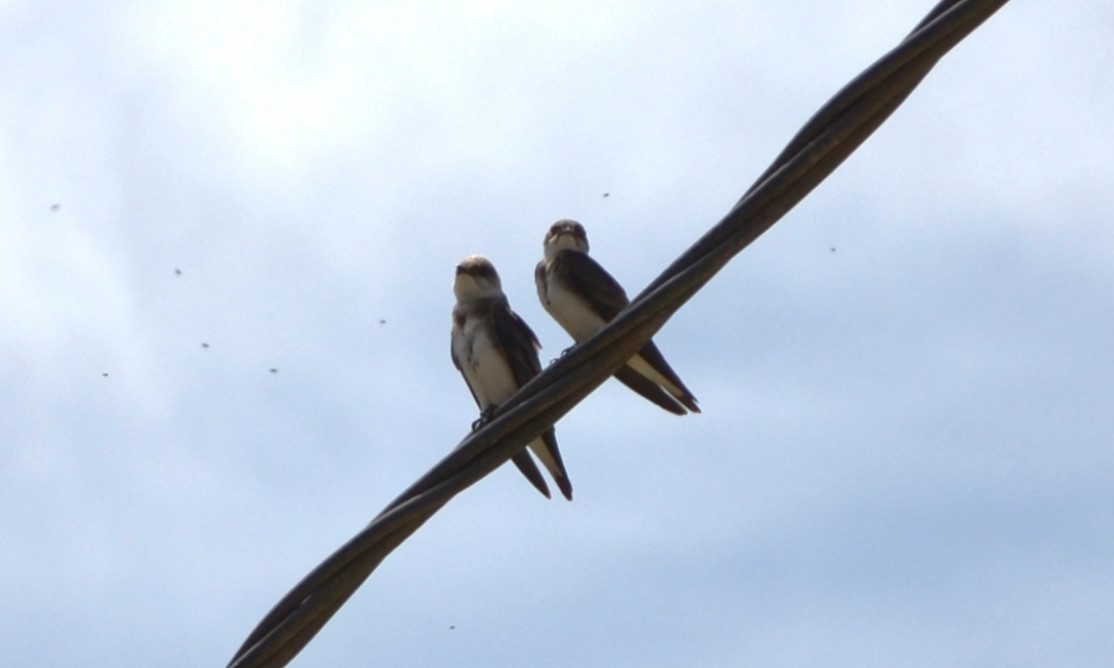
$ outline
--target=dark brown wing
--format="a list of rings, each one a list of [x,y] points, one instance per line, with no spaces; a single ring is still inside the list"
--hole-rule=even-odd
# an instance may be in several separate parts
[[[649,341],[638,353],[648,364],[660,373],[684,393],[680,396],[673,397],[695,414],[701,412],[694,396],[671,367],[653,341]]]
[[[536,336],[526,323],[505,304],[495,306],[492,312],[493,328],[497,341],[509,364],[518,386],[523,386],[541,372],[541,365],[538,355],[539,343]],[[557,467],[549,470],[562,493],[567,499],[571,500],[571,485],[557,443],[553,427],[542,433],[542,441]]]
[[[552,498],[546,482],[539,469],[526,449],[523,449],[512,457],[512,461],[518,469],[535,488],[547,498]],[[560,486],[560,479],[557,484]]]
[[[676,415],[685,415],[687,411],[672,395],[648,378],[642,375],[629,366],[623,366],[613,375],[616,379],[638,394],[662,408]]]
[[[629,304],[629,300],[623,288],[606,270],[587,254],[571,250],[563,250],[556,254],[553,261],[553,271],[557,272],[573,291],[582,296],[589,307],[607,322],[613,319]]]
[[[512,370],[516,383],[520,388],[541,372],[541,366],[537,351],[541,347],[535,334],[524,321],[505,304],[494,307],[490,315],[496,340]]]
[[[544,444],[557,464],[557,470],[550,472],[563,496],[570,501],[572,500],[572,487],[557,444],[554,428],[550,428],[541,435]],[[526,454],[524,450],[522,454]]]

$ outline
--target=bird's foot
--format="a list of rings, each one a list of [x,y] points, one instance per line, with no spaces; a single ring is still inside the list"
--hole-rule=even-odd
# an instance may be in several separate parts
[[[556,363],[558,359],[562,358],[571,352],[576,346],[575,344],[563,350],[558,358],[551,358],[549,361],[549,365]]]
[[[471,424],[472,431],[477,431],[492,419],[496,406],[493,405],[483,410],[478,419]]]

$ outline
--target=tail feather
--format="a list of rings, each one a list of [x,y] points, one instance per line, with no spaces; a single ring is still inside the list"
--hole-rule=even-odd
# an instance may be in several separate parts
[[[685,415],[687,411],[674,397],[657,384],[629,366],[623,366],[613,375],[616,379],[641,396],[667,411],[677,415]]]
[[[628,366],[636,366],[643,367],[640,371],[654,381],[662,386],[680,403],[693,413],[701,413],[695,397],[668,363],[655,344],[651,340],[628,362]]]
[[[527,451],[524,449],[515,454],[512,458],[513,463],[532,485],[548,499],[552,498],[546,482],[540,471]]]
[[[572,501],[572,487],[558,448],[554,430],[551,428],[545,432],[537,439],[529,445],[529,449],[538,457],[549,472],[564,497],[568,500]]]

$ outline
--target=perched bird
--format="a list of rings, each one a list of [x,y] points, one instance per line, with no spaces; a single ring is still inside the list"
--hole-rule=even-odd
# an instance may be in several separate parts
[[[539,298],[546,311],[579,343],[589,338],[617,316],[629,303],[626,293],[616,280],[588,254],[589,245],[583,225],[571,220],[560,220],[552,225],[544,239],[544,257],[535,269],[535,280]],[[651,340],[614,374],[619,381],[658,406],[677,415],[700,412],[696,399],[667,362]]]
[[[474,255],[467,258],[457,266],[453,288],[457,301],[452,312],[451,356],[454,364],[461,373],[481,411],[481,421],[519,388],[542,371],[537,350],[541,347],[532,330],[510,307],[493,264],[485,257]],[[528,445],[529,451],[539,458],[551,475],[565,498],[571,500],[572,488],[559,451],[554,429],[551,427]],[[527,451],[523,449],[511,459],[525,477],[545,496],[550,497],[548,486]]]

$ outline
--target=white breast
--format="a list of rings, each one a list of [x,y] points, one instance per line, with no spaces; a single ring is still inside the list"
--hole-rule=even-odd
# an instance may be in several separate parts
[[[491,333],[482,321],[466,317],[462,331],[454,328],[453,351],[462,368],[465,379],[478,399],[481,409],[503,402],[518,389],[510,368],[491,336]]]
[[[552,317],[578,342],[585,340],[601,329],[606,323],[600,316],[590,309],[582,298],[574,292],[567,289],[561,282],[554,280],[550,272],[546,272],[544,289],[543,306]]]

